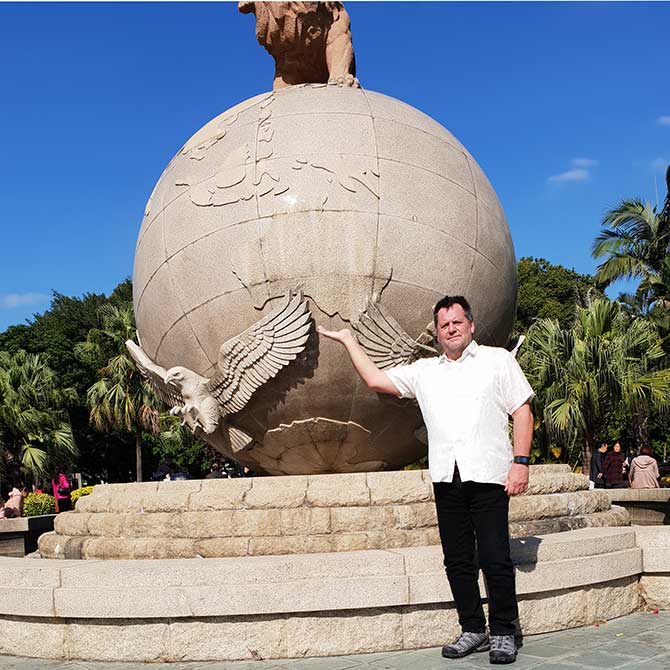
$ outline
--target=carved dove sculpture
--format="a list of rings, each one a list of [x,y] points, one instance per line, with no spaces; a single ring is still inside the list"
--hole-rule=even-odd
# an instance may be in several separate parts
[[[353,322],[352,327],[356,333],[358,341],[371,359],[380,369],[384,369],[399,365],[409,364],[420,358],[440,355],[438,351],[433,347],[423,343],[429,339],[424,332],[415,340],[410,337],[399,324],[381,304],[369,301],[366,309],[361,316],[358,322]]]
[[[182,417],[182,425],[186,425],[195,433],[201,431],[208,435],[213,433],[227,415],[239,411],[247,404],[255,390],[275,376],[305,349],[311,327],[311,315],[301,291],[294,296],[289,292],[279,306],[238,336],[227,341],[220,348],[215,373],[210,379],[179,365],[166,370],[155,362],[132,340],[127,340],[126,345],[140,372],[173,414]]]

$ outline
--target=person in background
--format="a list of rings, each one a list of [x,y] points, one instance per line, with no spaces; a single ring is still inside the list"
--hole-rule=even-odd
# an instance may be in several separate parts
[[[602,441],[600,446],[597,451],[593,452],[591,460],[589,478],[594,484],[594,488],[605,488],[606,481],[603,467],[604,463],[605,455],[608,449],[608,445],[606,441]]]
[[[659,472],[657,463],[653,456],[653,450],[649,447],[642,447],[640,450],[640,455],[633,459],[631,466],[629,475],[631,488],[640,489],[660,488],[659,483]]]
[[[56,467],[51,482],[56,504],[56,513],[72,510],[72,505],[70,495],[71,487],[68,478],[61,467]]]
[[[27,494],[25,487],[23,485],[13,486],[8,495],[8,498],[4,505],[0,510],[0,518],[17,518],[23,516],[23,507],[24,499]]]
[[[156,481],[170,480],[175,472],[175,469],[173,461],[171,457],[167,456],[162,460],[157,469],[152,475],[152,479]]]
[[[620,443],[618,440],[614,443],[612,452],[606,453],[603,462],[603,469],[606,488],[628,488],[628,481],[624,479],[625,465],[625,460]]]
[[[217,462],[212,463],[210,472],[206,475],[205,479],[224,478],[224,476],[221,471],[221,465]]]

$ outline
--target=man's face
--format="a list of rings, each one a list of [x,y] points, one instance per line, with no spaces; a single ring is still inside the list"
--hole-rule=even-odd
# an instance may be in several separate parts
[[[454,360],[458,359],[462,353],[472,340],[475,328],[474,323],[468,320],[461,305],[455,304],[450,307],[440,309],[437,315],[436,332],[437,341],[442,348],[447,357]]]

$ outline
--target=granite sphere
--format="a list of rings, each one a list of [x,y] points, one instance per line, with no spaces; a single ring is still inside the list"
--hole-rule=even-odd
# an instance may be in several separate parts
[[[178,151],[161,176],[148,201],[137,244],[134,272],[134,304],[140,341],[147,354],[166,369],[179,364],[207,377],[214,372],[220,346],[271,310],[288,290],[301,288],[309,299],[314,321],[328,328],[342,328],[360,315],[370,298],[378,299],[412,337],[418,336],[432,319],[432,305],[445,294],[464,294],[473,306],[478,342],[504,346],[512,328],[516,296],[516,270],[513,246],[503,210],[486,176],[467,150],[439,123],[403,102],[372,91],[334,86],[309,85],[291,87],[253,97],[211,120]],[[254,445],[235,455],[236,459],[260,471],[276,474],[341,472],[402,467],[426,452],[415,433],[422,425],[417,406],[378,396],[364,389],[341,346],[312,334],[307,354],[255,394],[246,408],[228,420],[254,437]]]

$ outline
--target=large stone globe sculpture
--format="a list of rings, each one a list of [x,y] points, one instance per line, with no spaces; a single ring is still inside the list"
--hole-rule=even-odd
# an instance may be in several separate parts
[[[335,330],[356,321],[371,300],[380,303],[413,339],[426,330],[435,302],[446,294],[464,294],[473,305],[478,343],[504,345],[512,329],[516,296],[515,254],[503,210],[482,169],[452,134],[434,120],[405,103],[375,92],[347,86],[303,85],[284,88],[249,99],[211,120],[180,149],[162,174],[148,202],[137,244],[134,273],[134,303],[139,339],[146,355],[163,367],[183,366],[207,378],[214,374],[221,344],[248,328],[275,307],[289,291],[303,290],[315,323]],[[273,474],[326,473],[398,468],[425,454],[425,447],[415,434],[423,425],[417,406],[371,394],[360,382],[344,349],[332,341],[320,340],[313,329],[305,354],[256,392],[243,410],[226,418],[249,437],[249,444],[234,448],[220,436],[204,436],[220,450],[258,471]]]

